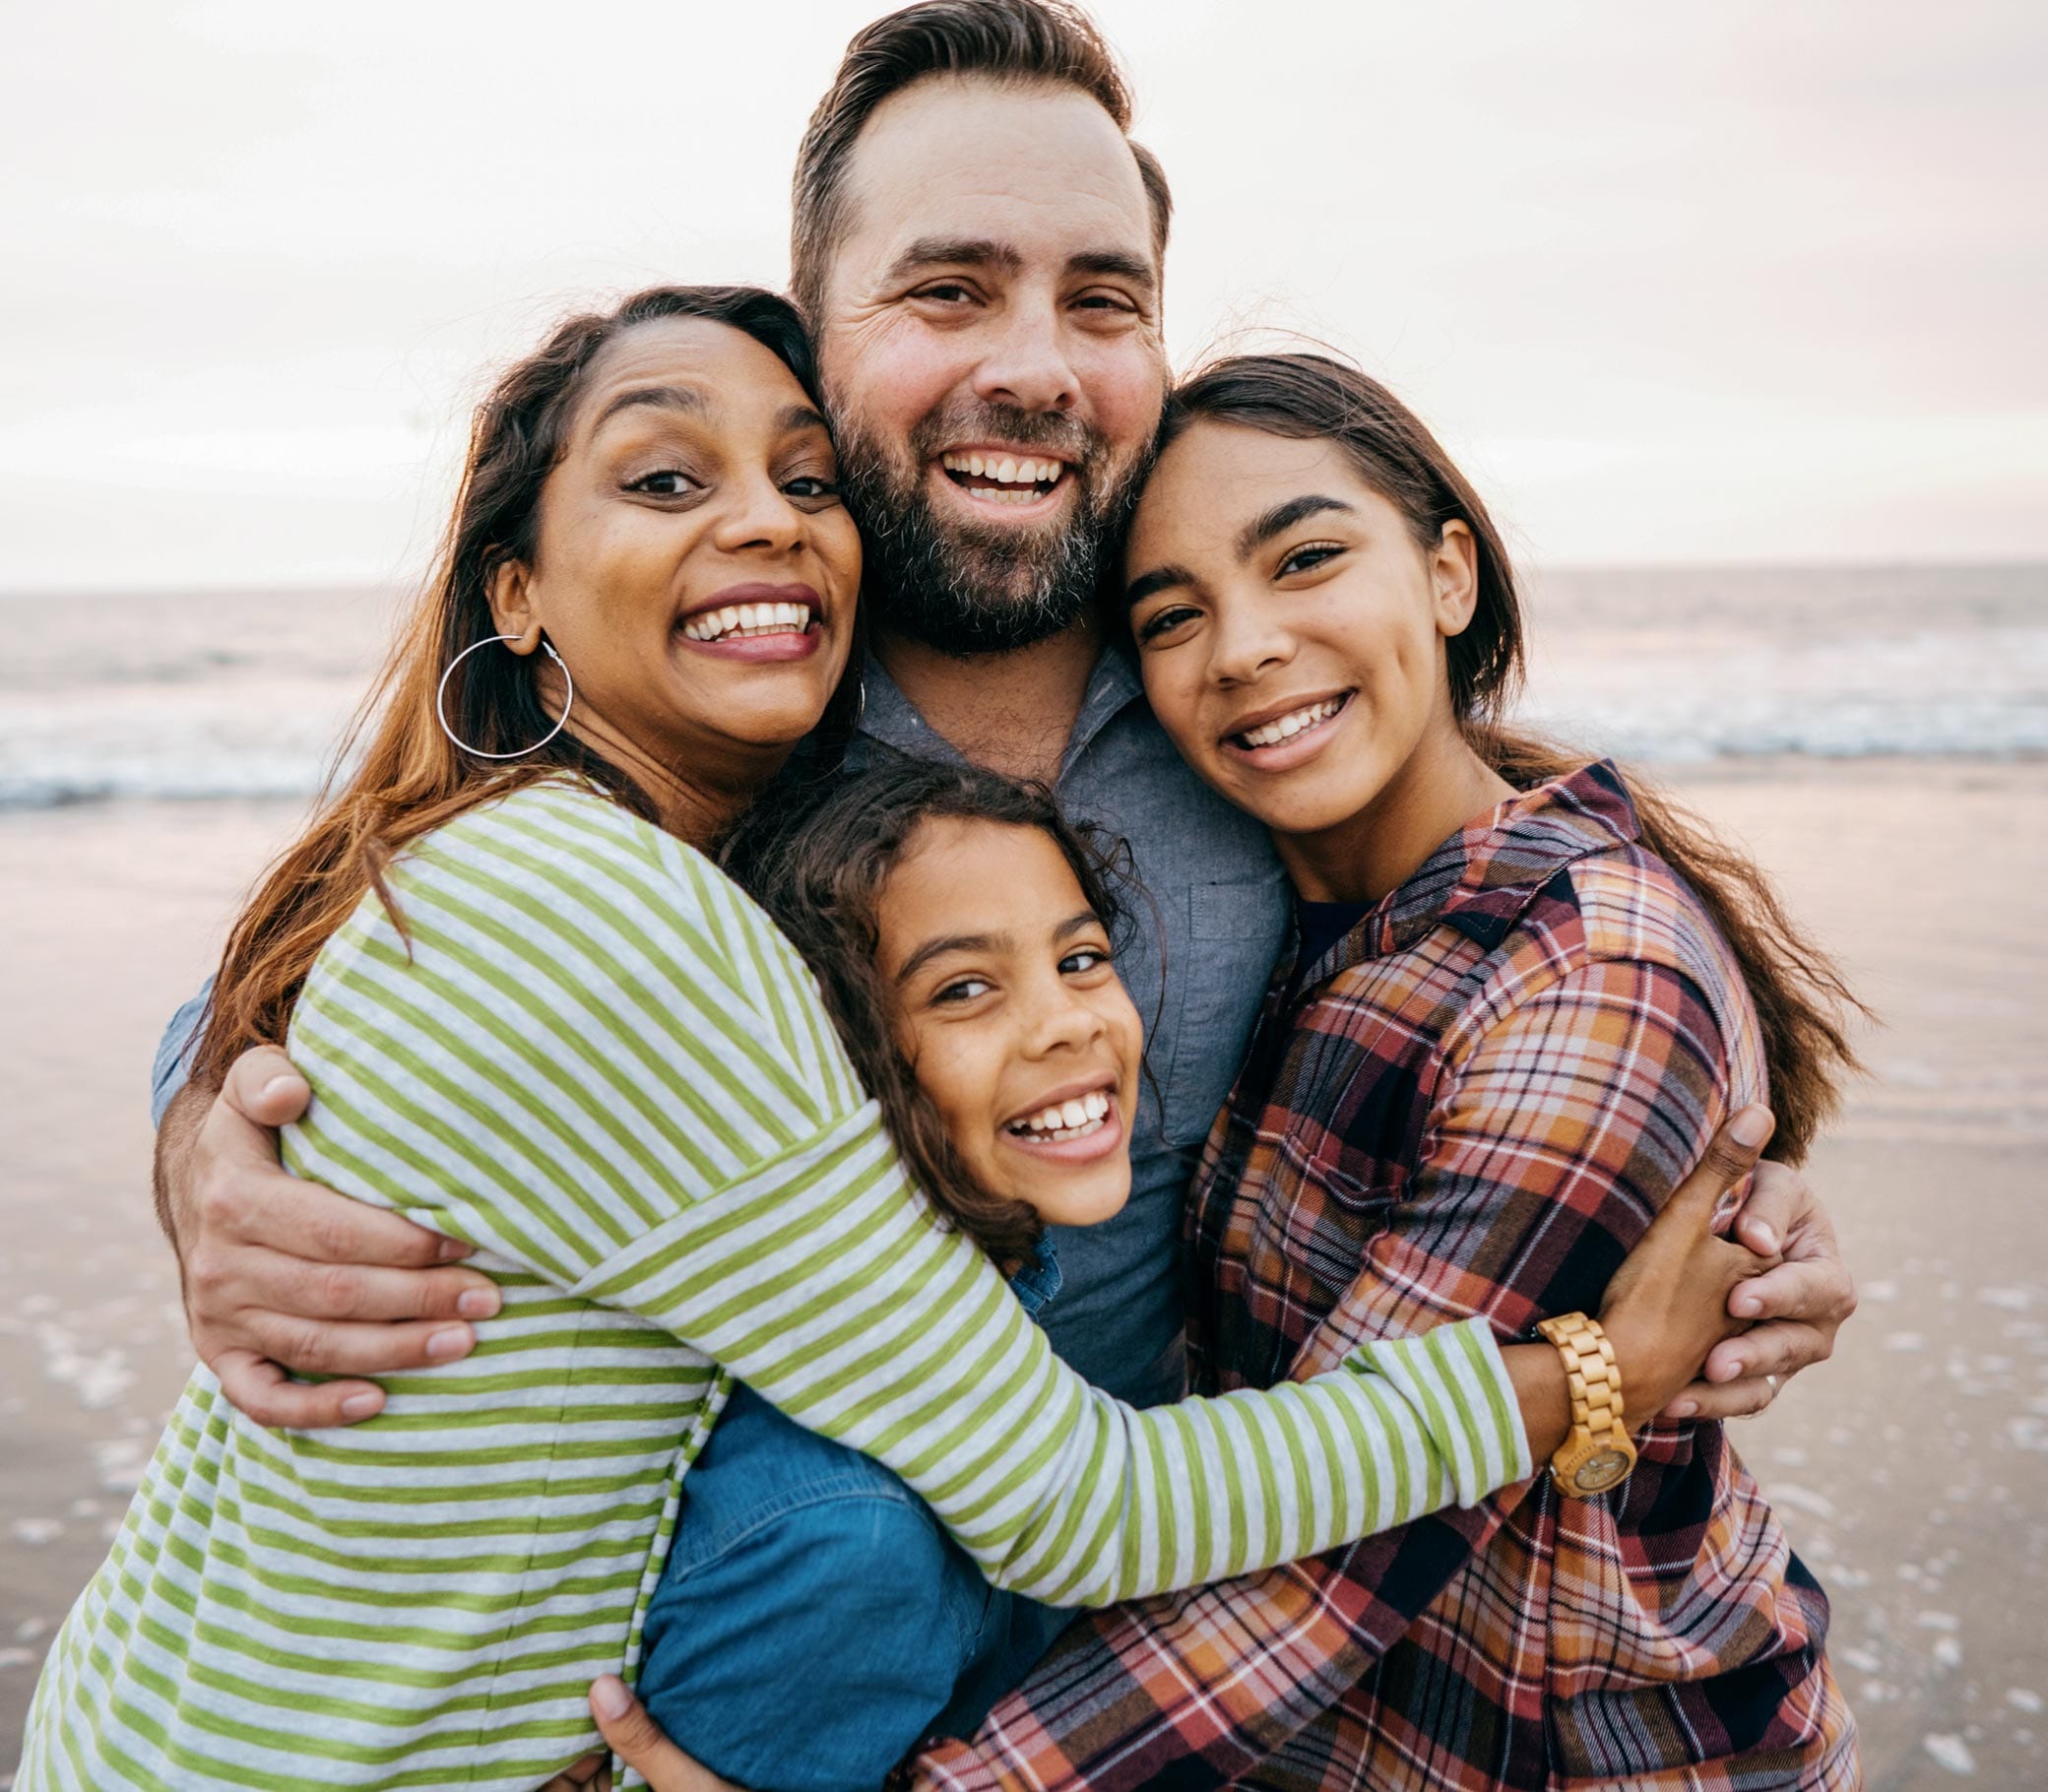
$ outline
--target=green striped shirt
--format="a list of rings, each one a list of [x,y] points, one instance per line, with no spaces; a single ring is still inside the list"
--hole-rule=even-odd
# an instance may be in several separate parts
[[[59,1632],[36,1695],[17,1792],[58,1788],[535,1786],[597,1743],[584,1700],[591,1678],[631,1668],[686,1472],[736,1375],[802,1424],[882,1459],[924,1497],[993,1581],[1059,1604],[1101,1604],[1225,1577],[1296,1558],[1488,1493],[1530,1472],[1527,1444],[1497,1349],[1482,1321],[1371,1347],[1318,1380],[1139,1413],[1087,1386],[1054,1356],[991,1263],[910,1187],[800,959],[746,896],[702,856],[588,791],[534,787],[458,818],[414,848],[390,873],[405,930],[370,897],[321,953],[296,1010],[289,1046],[315,1096],[284,1146],[291,1170],[469,1242],[505,1293],[504,1311],[467,1361],[389,1379],[380,1417],[346,1432],[271,1434],[234,1412],[205,1370],[193,1376],[107,1559]]]

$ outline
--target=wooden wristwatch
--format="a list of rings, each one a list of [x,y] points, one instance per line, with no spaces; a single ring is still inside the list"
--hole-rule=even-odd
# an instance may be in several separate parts
[[[1623,1394],[1613,1347],[1598,1322],[1579,1312],[1541,1321],[1537,1329],[1563,1355],[1570,1399],[1572,1430],[1552,1459],[1551,1470],[1556,1486],[1568,1497],[1586,1498],[1605,1493],[1623,1482],[1635,1464],[1636,1451],[1624,1423]]]

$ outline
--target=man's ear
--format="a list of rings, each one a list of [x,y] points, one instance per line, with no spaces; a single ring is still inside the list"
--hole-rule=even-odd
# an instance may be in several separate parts
[[[1468,524],[1455,518],[1444,525],[1440,542],[1430,555],[1435,614],[1440,635],[1448,638],[1462,634],[1472,621],[1478,599],[1478,544]]]
[[[533,654],[541,643],[542,623],[533,600],[531,570],[525,562],[509,559],[498,562],[489,576],[489,602],[497,634],[513,638],[506,643],[510,651],[521,656]]]

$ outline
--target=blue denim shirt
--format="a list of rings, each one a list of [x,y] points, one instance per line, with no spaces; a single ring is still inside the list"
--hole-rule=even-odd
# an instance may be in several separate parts
[[[892,1767],[929,1733],[972,1734],[992,1704],[1026,1675],[1074,1614],[992,1587],[920,1499],[880,1463],[801,1429],[741,1384],[733,1393],[683,1484],[681,1513],[644,1628],[637,1691],[658,1723],[685,1752],[727,1779],[779,1792],[828,1792],[879,1786]],[[1010,1284],[1037,1320],[1062,1285],[1061,1265],[1050,1235]]]
[[[1105,1224],[1082,1231],[1054,1229],[1063,1277],[1061,1300],[1047,1315],[1048,1338],[1058,1355],[1090,1381],[1136,1405],[1153,1405],[1179,1398],[1184,1382],[1184,1291],[1178,1267],[1184,1201],[1200,1145],[1234,1078],[1267,981],[1285,941],[1290,914],[1289,886],[1262,827],[1216,796],[1185,766],[1151,713],[1129,652],[1120,645],[1106,648],[1094,669],[1062,758],[1055,792],[1068,814],[1126,840],[1144,892],[1117,966],[1146,1025],[1149,1077],[1132,1130],[1133,1185],[1126,1210]],[[878,664],[864,669],[862,724],[847,760],[856,770],[888,748],[922,758],[958,759],[962,756],[929,727]],[[204,989],[174,1016],[158,1054],[152,1085],[155,1122],[187,1076],[186,1055],[204,1010]]]

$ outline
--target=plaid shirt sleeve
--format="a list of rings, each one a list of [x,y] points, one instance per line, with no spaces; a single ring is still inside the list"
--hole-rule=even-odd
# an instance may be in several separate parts
[[[1299,1377],[1325,1369],[1364,1339],[1407,1334],[1481,1313],[1508,1340],[1553,1313],[1595,1309],[1608,1278],[1701,1153],[1725,1108],[1728,1059],[1710,1002],[1685,975],[1654,963],[1600,961],[1564,972],[1462,1041],[1451,1036],[1419,1165],[1373,1243],[1363,1272],[1305,1344],[1291,1372]],[[952,1788],[1214,1786],[1246,1773],[1344,1696],[1410,1627],[1529,1492],[1525,1481],[1468,1509],[1445,1512],[1255,1576],[1089,1615],[992,1714],[973,1743],[936,1743],[916,1761],[914,1783]]]

